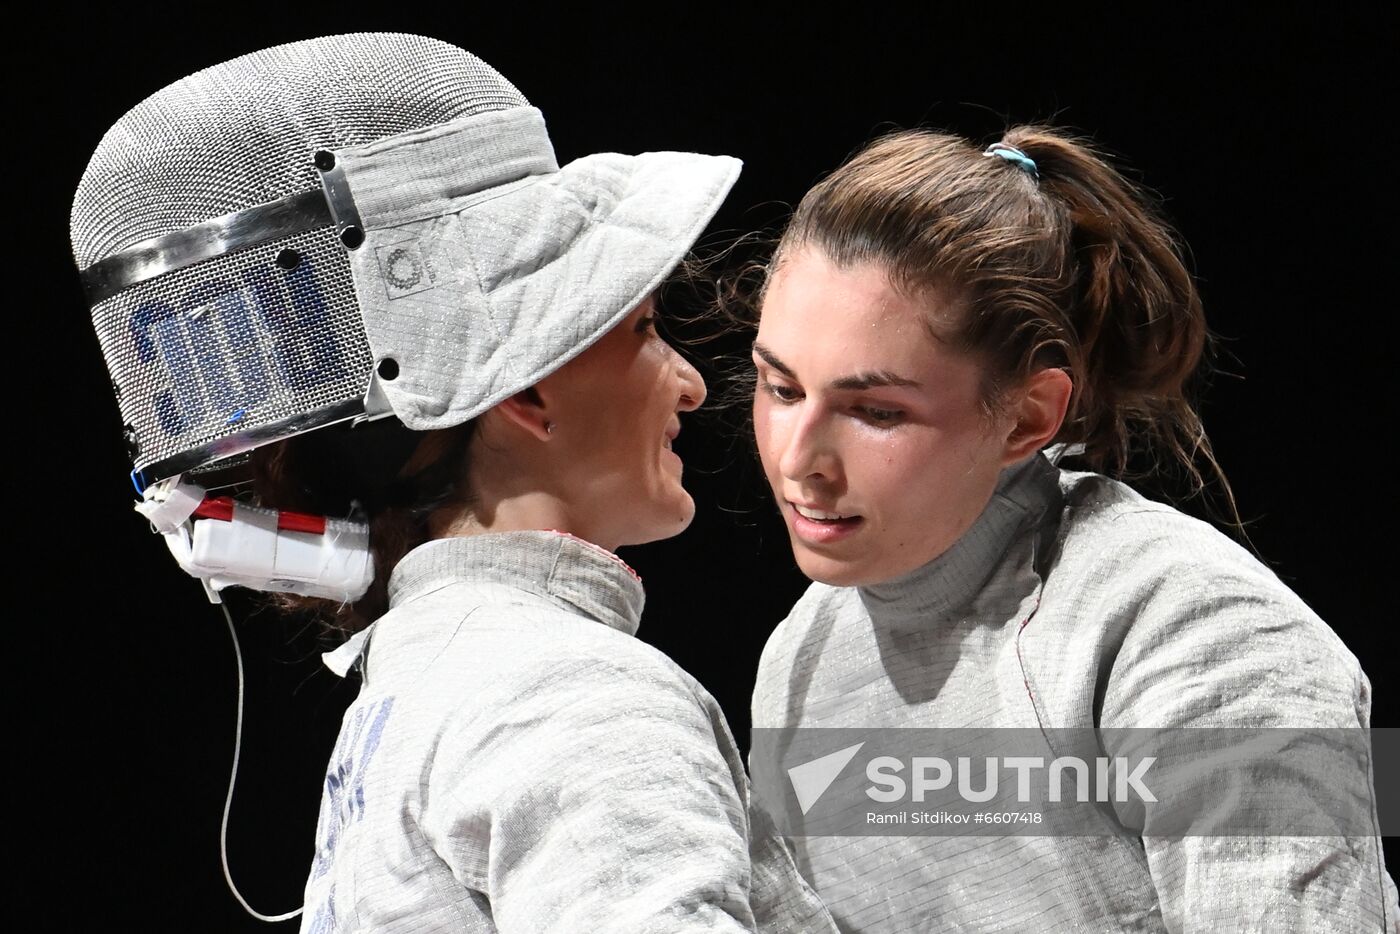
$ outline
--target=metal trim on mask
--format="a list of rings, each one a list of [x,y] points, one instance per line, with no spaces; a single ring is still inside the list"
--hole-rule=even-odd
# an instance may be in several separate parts
[[[132,474],[140,474],[145,485],[206,465],[210,462],[243,453],[268,443],[348,420],[366,417],[364,399],[357,398],[347,400],[313,411],[266,424],[250,430],[221,438],[185,451],[166,459],[137,468]]]
[[[350,249],[356,249],[363,240],[364,227],[348,184],[343,166],[333,153],[325,153],[332,159],[337,159],[332,167],[320,170],[324,199],[342,242]],[[346,240],[346,231],[353,227],[361,236],[359,241]]]
[[[90,305],[95,305],[130,287],[157,277],[216,257],[333,223],[332,213],[322,189],[304,192],[223,216],[144,241],[92,264],[80,273]]]

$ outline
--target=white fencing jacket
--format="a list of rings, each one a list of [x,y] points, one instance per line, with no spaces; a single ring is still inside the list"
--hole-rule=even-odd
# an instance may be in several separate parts
[[[328,771],[320,814],[316,857],[306,888],[303,932],[620,932],[834,931],[830,917],[797,873],[790,854],[775,833],[749,825],[747,777],[721,710],[709,694],[666,656],[635,638],[645,596],[639,578],[616,555],[560,532],[526,531],[433,540],[413,550],[392,570],[389,612],[326,659],[340,673],[358,664],[364,686],[347,712]]]
[[[870,728],[1369,727],[1371,687],[1353,655],[1317,615],[1250,554],[1211,527],[1097,474],[1063,471],[1041,454],[1005,470],[993,499],[972,528],[944,555],[898,579],[864,588],[812,585],[765,646],[753,702],[754,728],[829,727]],[[843,930],[864,932],[985,931],[1391,931],[1397,923],[1395,886],[1383,868],[1379,837],[1337,837],[889,836],[794,837],[797,861]],[[1268,775],[1287,795],[1293,775]]]

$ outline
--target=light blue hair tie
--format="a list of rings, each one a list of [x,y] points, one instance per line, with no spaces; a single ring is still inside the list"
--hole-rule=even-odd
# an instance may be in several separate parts
[[[994,143],[984,151],[983,156],[998,156],[1015,165],[1036,179],[1040,178],[1036,163],[1021,150],[1003,143]]]

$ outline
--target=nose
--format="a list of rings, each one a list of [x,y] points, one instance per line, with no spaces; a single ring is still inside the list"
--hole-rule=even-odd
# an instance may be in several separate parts
[[[786,437],[778,439],[781,447],[777,466],[784,477],[793,482],[813,481],[834,482],[839,472],[839,459],[828,438],[827,426],[816,406],[798,402],[786,411]]]
[[[707,389],[701,374],[672,347],[670,351],[672,356],[676,374],[680,387],[680,396],[677,407],[678,411],[689,412],[699,408],[707,396]]]

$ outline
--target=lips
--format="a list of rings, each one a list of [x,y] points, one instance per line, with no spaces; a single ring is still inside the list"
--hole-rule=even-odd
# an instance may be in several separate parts
[[[794,537],[809,545],[830,545],[854,534],[864,521],[862,516],[833,509],[788,501],[791,511],[788,515]]]

